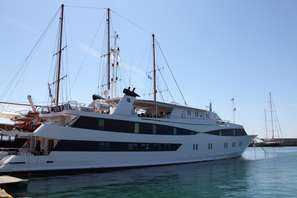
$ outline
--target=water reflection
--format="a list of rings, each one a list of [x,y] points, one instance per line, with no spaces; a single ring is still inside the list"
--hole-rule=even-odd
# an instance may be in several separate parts
[[[275,189],[268,189],[279,185],[278,181],[284,181],[288,174],[288,171],[273,173],[279,167],[278,163],[285,163],[295,169],[296,165],[296,160],[288,164],[286,155],[295,154],[292,150],[280,151],[269,150],[269,158],[259,151],[255,154],[253,149],[248,149],[242,158],[190,164],[123,170],[104,173],[76,175],[72,176],[62,176],[32,179],[28,184],[26,192],[17,192],[16,196],[43,197],[46,195],[48,197],[265,197],[274,196],[270,192],[274,192]],[[290,195],[284,190],[276,192],[275,194],[284,193],[288,196]],[[294,185],[288,185],[290,189]],[[295,171],[293,175],[297,176]]]

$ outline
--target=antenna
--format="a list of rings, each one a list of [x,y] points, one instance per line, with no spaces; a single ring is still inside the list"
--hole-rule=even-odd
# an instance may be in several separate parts
[[[273,114],[272,99],[271,92],[269,92],[269,99],[270,107],[271,121],[271,125],[272,135],[272,139],[274,139],[274,123]]]
[[[155,107],[155,116],[157,116],[157,111],[156,96],[157,92],[156,85],[156,63],[155,48],[155,36],[156,35],[152,34],[152,40],[153,56],[153,92]]]
[[[63,33],[63,29],[64,11],[64,4],[62,4],[61,7],[61,15],[59,19],[60,19],[59,35],[58,46],[58,53],[57,69],[56,82],[55,105],[58,106],[59,104],[60,80],[61,71],[62,55],[62,45]]]
[[[233,123],[235,123],[235,115],[236,111],[235,102],[235,98],[233,98],[235,97],[231,98],[232,106],[232,112],[233,116],[232,114],[233,118]]]

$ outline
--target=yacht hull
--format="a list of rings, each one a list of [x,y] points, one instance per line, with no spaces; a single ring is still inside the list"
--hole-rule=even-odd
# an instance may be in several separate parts
[[[78,151],[62,151],[54,150],[47,155],[20,154],[5,156],[1,161],[0,170],[0,174],[27,173],[38,174],[43,173],[90,172],[126,168],[153,166],[178,164],[225,159],[240,157],[253,138],[255,136],[221,136],[211,135],[203,133],[199,133],[195,135],[176,136],[170,135],[156,135],[134,134],[120,133],[102,132],[102,133],[91,130],[85,130],[81,133],[80,129],[75,129],[64,127],[59,128],[63,130],[63,135],[76,140],[76,133],[80,133],[79,140],[90,141],[107,141],[116,140],[123,143],[128,141],[131,142],[139,142],[167,144],[178,144],[179,146],[176,150],[168,151]],[[58,126],[51,126],[44,126],[39,129],[39,136],[46,136],[44,131],[52,131],[50,134],[53,137],[58,138],[54,132],[56,129],[60,135]]]

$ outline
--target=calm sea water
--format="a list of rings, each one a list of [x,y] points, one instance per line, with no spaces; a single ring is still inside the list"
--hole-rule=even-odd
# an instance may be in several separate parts
[[[133,169],[94,174],[86,174],[71,176],[63,176],[36,178],[30,180],[26,189],[18,189],[13,192],[15,197],[50,197],[54,198],[65,197],[101,197],[120,198],[125,197],[134,198],[145,198],[160,197],[164,198],[187,197],[191,198],[204,197],[259,197],[263,198],[280,197],[297,197],[297,147],[289,148],[265,148],[266,154],[259,148],[248,148],[242,157],[237,159],[208,162],[180,165]]]

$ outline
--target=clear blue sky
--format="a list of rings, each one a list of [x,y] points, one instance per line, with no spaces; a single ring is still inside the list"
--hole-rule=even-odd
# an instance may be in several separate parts
[[[258,0],[161,0],[134,0],[70,1],[49,0],[45,1],[29,0],[25,1],[11,0],[1,0],[0,5],[0,24],[1,28],[0,47],[0,61],[1,75],[0,94],[1,100],[26,101],[27,94],[31,94],[35,102],[43,102],[48,100],[47,83],[52,80],[53,70],[53,56],[56,39],[57,25],[57,19],[50,28],[39,48],[25,68],[16,86],[10,82],[8,92],[6,88],[14,75],[36,41],[62,2],[68,5],[75,5],[105,8],[109,7],[142,27],[145,31],[139,29],[129,23],[113,13],[113,27],[120,33],[121,61],[124,68],[122,74],[123,84],[132,84],[141,92],[150,88],[148,79],[145,79],[145,72],[149,71],[151,46],[149,32],[155,32],[163,50],[166,55],[178,81],[188,102],[192,106],[205,108],[210,99],[213,103],[213,108],[223,119],[232,120],[231,98],[234,97],[237,108],[236,121],[244,125],[247,131],[252,134],[264,135],[264,110],[268,104],[268,91],[272,92],[284,136],[297,138],[297,94],[296,90],[297,80],[297,2],[293,0]],[[93,93],[97,90],[98,78],[100,71],[100,57],[103,53],[102,48],[103,32],[99,34],[90,48],[90,43],[97,29],[104,31],[104,10],[79,9],[66,7],[67,58],[68,62],[65,67],[69,76],[68,85],[71,89],[71,99],[88,103]],[[177,91],[172,91],[177,101],[183,103]],[[158,54],[159,67],[165,66]],[[168,83],[173,90],[174,86],[172,81]],[[127,71],[128,66],[133,69]],[[12,90],[11,94],[7,93]]]

